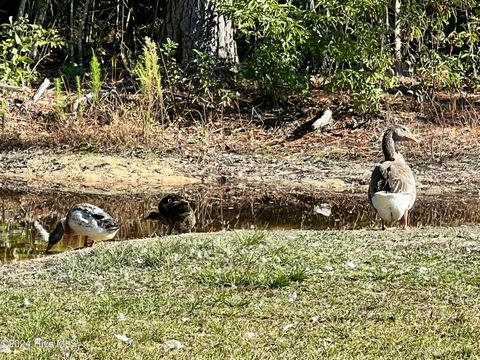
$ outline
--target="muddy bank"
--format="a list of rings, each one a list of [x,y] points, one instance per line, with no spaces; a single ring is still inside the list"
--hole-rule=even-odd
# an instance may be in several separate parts
[[[355,158],[350,156],[332,157],[319,157],[314,154],[293,153],[290,155],[270,153],[239,153],[218,151],[198,157],[165,156],[150,154],[140,157],[129,155],[110,155],[75,153],[60,154],[42,151],[0,152],[0,181],[3,190],[39,192],[50,192],[55,191],[112,195],[119,194],[127,194],[163,193],[173,187],[200,184],[215,186],[231,186],[236,187],[260,185],[273,190],[314,192],[319,191],[357,193],[366,192],[371,172],[376,162],[380,161],[380,156]],[[439,195],[459,192],[478,196],[480,189],[480,162],[478,158],[466,156],[441,162],[427,161],[421,157],[413,156],[408,160],[416,176],[419,195]]]

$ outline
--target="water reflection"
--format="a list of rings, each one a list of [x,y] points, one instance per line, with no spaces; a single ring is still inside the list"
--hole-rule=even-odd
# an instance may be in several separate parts
[[[364,192],[351,194],[287,192],[258,187],[253,188],[209,187],[204,186],[179,189],[177,190],[192,201],[195,206],[198,220],[196,231],[205,232],[226,229],[255,228],[282,229],[347,229],[375,227],[379,225],[367,200]],[[71,205],[76,203],[89,202],[101,207],[111,214],[122,226],[115,240],[138,238],[164,234],[167,229],[167,225],[144,221],[145,215],[156,207],[161,196],[144,195],[124,196],[105,196],[62,193],[43,194],[0,192],[1,229],[0,240],[0,262],[4,263],[13,260],[19,260],[43,255],[46,244],[37,234],[29,219],[35,218],[49,230],[53,228],[58,220],[65,215]],[[475,198],[441,197],[419,196],[410,218],[410,225],[415,226],[423,225],[438,226],[480,223],[479,201]],[[63,240],[54,247],[53,251],[63,251],[80,247],[83,241],[77,237],[68,242]],[[331,209],[331,216],[324,216],[314,211],[314,206],[321,204]]]

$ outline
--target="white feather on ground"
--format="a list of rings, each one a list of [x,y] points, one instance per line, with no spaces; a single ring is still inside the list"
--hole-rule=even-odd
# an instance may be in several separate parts
[[[332,112],[330,109],[326,109],[320,118],[315,121],[312,125],[312,129],[315,130],[321,129],[321,128],[325,127],[331,123],[332,119]]]

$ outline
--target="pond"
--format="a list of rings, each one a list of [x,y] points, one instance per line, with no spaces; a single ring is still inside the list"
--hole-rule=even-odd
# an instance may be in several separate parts
[[[260,186],[241,186],[237,187],[217,186],[194,186],[172,190],[187,197],[194,205],[198,221],[196,231],[203,232],[238,229],[343,229],[374,228],[378,227],[379,222],[367,199],[364,191],[349,193],[327,192],[284,191]],[[145,216],[156,207],[162,195],[108,196],[65,193],[42,194],[14,192],[0,192],[0,262],[2,263],[43,256],[46,245],[34,228],[31,219],[37,219],[47,230],[51,230],[73,204],[87,202],[100,206],[112,215],[121,225],[121,229],[113,241],[118,241],[166,234],[167,226],[163,224],[144,220]],[[480,223],[480,216],[478,196],[422,196],[420,193],[409,220],[410,226],[449,226]],[[52,248],[53,252],[59,252],[79,248],[83,243],[82,239],[74,238],[69,241],[62,240]]]

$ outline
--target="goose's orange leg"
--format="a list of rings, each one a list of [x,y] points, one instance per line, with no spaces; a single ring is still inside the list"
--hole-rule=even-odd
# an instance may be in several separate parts
[[[88,236],[86,236],[85,239],[84,243],[84,247],[92,247],[95,241],[93,240],[90,241],[88,238]]]
[[[385,222],[382,218],[381,220],[381,228],[382,230],[386,230]]]
[[[408,210],[405,210],[404,215],[403,217],[404,221],[403,229],[408,229]]]

